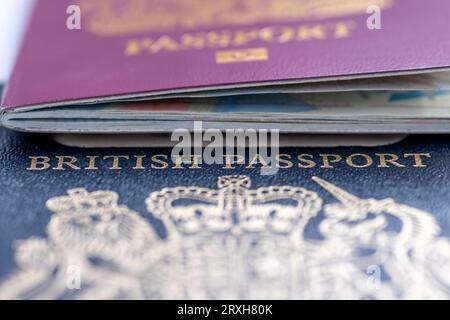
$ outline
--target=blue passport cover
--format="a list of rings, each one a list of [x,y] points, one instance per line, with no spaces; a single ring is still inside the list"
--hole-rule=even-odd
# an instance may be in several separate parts
[[[0,251],[0,298],[90,299],[94,298],[155,299],[177,298],[202,299],[326,299],[330,298],[371,299],[450,298],[449,136],[424,136],[410,137],[396,145],[375,147],[307,148],[280,148],[278,174],[270,176],[261,176],[259,166],[250,161],[246,164],[178,167],[168,161],[170,149],[80,149],[58,145],[47,136],[15,133],[0,129]]]

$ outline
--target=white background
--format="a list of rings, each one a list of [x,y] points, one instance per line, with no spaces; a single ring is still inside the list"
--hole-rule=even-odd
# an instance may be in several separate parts
[[[0,0],[0,84],[6,82],[13,67],[18,49],[19,49],[22,37],[26,27],[28,19],[34,0]]]

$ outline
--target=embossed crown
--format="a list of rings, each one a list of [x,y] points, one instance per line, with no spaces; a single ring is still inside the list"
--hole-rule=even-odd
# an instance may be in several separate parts
[[[220,189],[227,188],[244,188],[249,189],[251,186],[251,181],[249,177],[240,175],[237,175],[233,176],[222,176],[218,178],[218,186]]]
[[[49,210],[60,213],[74,214],[75,213],[91,212],[95,210],[117,207],[118,197],[117,193],[110,191],[97,191],[90,193],[85,189],[80,188],[78,189],[73,189],[68,191],[68,196],[62,196],[49,199],[46,204]]]
[[[166,226],[172,226],[174,231],[190,234],[201,232],[269,232],[283,234],[289,233],[300,225],[302,226],[320,210],[322,201],[316,193],[302,188],[287,186],[261,188],[253,190],[250,189],[251,181],[248,176],[223,176],[218,178],[218,189],[213,189],[190,187],[165,188],[159,192],[152,193],[146,202],[148,210],[156,216],[164,220]]]

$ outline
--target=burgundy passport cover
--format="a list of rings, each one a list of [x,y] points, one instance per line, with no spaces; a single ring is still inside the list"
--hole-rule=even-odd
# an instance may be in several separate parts
[[[319,80],[446,68],[450,66],[450,0],[182,0],[38,0],[35,11],[2,104],[5,109],[27,106],[44,106],[97,101],[182,91],[274,83]],[[81,7],[81,30],[69,30],[66,25],[68,7],[75,3]],[[366,11],[369,6],[375,4],[381,8],[381,30],[368,30],[366,23],[369,15]]]

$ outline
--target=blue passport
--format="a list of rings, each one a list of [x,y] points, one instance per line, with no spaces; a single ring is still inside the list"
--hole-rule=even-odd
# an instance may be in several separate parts
[[[49,136],[16,133],[0,129],[0,299],[111,299],[375,299],[450,298],[450,199],[449,136],[412,136],[394,145],[373,147],[307,148],[281,148],[277,157],[279,172],[275,175],[260,175],[260,163],[249,158],[247,163],[218,165],[175,164],[170,161],[170,148],[83,149],[58,145]]]

